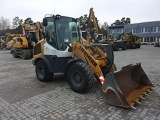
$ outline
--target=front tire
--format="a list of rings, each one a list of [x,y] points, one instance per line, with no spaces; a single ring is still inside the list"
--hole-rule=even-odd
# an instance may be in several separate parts
[[[124,43],[123,48],[122,46],[122,50],[126,50],[127,48],[127,43]]]
[[[119,45],[118,44],[115,44],[113,45],[114,51],[119,51]]]
[[[89,66],[86,63],[82,62],[76,62],[78,63],[73,63],[70,67],[67,72],[67,78],[69,85],[73,91],[77,92],[78,93],[84,93],[88,91],[92,86],[93,84],[94,79],[95,81],[95,77]]]
[[[140,48],[142,46],[139,44],[138,43],[137,48]]]
[[[49,72],[49,70],[47,64],[46,65],[45,61],[41,60],[38,60],[36,63],[36,69],[35,67],[37,77],[39,81],[43,82],[47,82],[51,80],[52,80],[53,76],[53,74]]]

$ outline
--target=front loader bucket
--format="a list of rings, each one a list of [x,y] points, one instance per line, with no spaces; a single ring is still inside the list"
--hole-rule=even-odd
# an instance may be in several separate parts
[[[149,79],[142,68],[140,63],[133,65],[129,65],[125,67],[124,67],[119,71],[115,73],[108,73],[105,77],[105,81],[103,85],[102,84],[103,91],[106,95],[107,99],[107,103],[111,105],[117,106],[125,108],[129,108],[134,107],[135,102],[136,103],[139,103],[139,101],[146,93],[150,91],[150,90],[153,86]]]

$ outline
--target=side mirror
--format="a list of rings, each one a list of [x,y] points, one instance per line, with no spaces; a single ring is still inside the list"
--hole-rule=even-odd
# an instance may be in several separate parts
[[[47,26],[48,25],[48,21],[47,18],[43,18],[43,26]]]

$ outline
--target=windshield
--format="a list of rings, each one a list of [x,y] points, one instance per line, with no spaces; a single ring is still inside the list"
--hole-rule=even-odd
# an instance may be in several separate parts
[[[48,20],[48,24],[46,28],[46,39],[48,43],[57,49],[61,50],[65,50],[67,48],[67,44],[63,41],[68,40],[69,44],[70,43],[73,41],[79,41],[80,37],[78,31],[77,23],[75,19],[73,18],[61,16],[61,17],[57,19],[53,17],[47,18]]]
[[[48,24],[45,28],[45,36],[47,43],[51,45],[53,47],[57,49],[57,43],[55,35],[55,31],[54,22],[54,18],[52,17],[48,17],[47,20],[47,24]]]
[[[3,36],[0,38],[3,40],[5,40],[5,37]]]
[[[97,39],[98,41],[103,40],[103,35],[99,34]]]
[[[116,40],[120,40],[121,38],[121,34],[117,33],[113,33],[112,36],[113,39]]]
[[[77,27],[77,23],[74,18],[66,17],[61,16],[61,17],[60,19],[56,19],[55,23],[56,27],[57,39],[59,43],[64,42],[65,39],[68,39],[70,44],[72,41],[79,41],[79,36]]]

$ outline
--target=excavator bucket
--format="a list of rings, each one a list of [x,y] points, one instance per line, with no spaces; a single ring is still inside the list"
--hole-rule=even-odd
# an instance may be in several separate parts
[[[136,63],[138,64],[132,64],[124,67],[119,71],[115,73],[108,73],[105,77],[105,81],[102,86],[103,90],[103,91],[106,95],[107,99],[107,103],[111,105],[117,106],[125,108],[134,108],[135,103],[139,103],[139,100],[144,98],[143,96],[147,94],[151,89],[153,87],[154,87],[142,68],[140,63]]]

